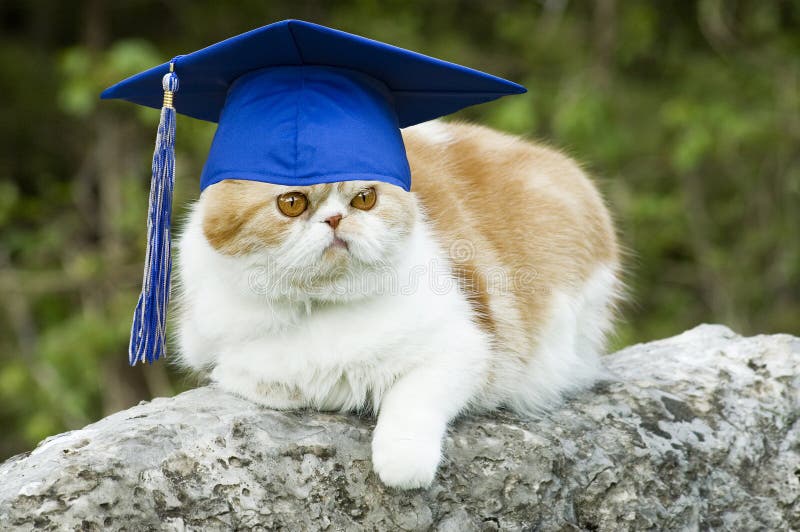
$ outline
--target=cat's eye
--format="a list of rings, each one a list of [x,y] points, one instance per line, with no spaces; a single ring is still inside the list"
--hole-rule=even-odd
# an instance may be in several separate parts
[[[353,198],[350,204],[355,208],[362,210],[369,210],[373,208],[376,202],[377,196],[375,189],[370,187],[362,190]]]
[[[303,213],[308,208],[308,198],[303,194],[297,191],[293,191],[277,196],[277,205],[280,211],[285,215],[291,217],[296,217]]]

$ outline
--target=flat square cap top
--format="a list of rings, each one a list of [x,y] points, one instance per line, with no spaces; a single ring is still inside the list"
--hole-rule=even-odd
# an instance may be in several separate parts
[[[465,107],[490,101],[507,95],[524,93],[525,87],[489,74],[376,41],[304,21],[286,20],[256,29],[175,59],[175,71],[180,78],[180,91],[175,98],[175,107],[178,113],[213,122],[218,122],[230,87],[239,78],[248,73],[270,67],[315,65],[343,68],[365,74],[385,84],[401,128],[449,114]],[[159,109],[162,103],[161,79],[169,70],[168,62],[113,85],[101,94],[102,99],[120,99]]]

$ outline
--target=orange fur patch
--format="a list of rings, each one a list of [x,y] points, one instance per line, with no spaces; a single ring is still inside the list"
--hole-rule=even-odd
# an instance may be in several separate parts
[[[470,299],[482,323],[503,345],[518,353],[531,353],[536,334],[544,324],[551,291],[578,289],[600,263],[615,269],[619,253],[611,218],[598,191],[574,161],[555,151],[484,127],[467,124],[436,122],[430,125],[408,128],[403,133],[413,177],[412,187],[451,258],[462,281],[469,289]],[[506,285],[498,287],[497,279]]]

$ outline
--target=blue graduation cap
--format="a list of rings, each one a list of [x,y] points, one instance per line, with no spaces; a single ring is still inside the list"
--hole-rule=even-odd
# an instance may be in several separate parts
[[[165,351],[165,325],[171,273],[170,220],[174,170],[175,113],[219,123],[201,178],[201,190],[225,179],[241,179],[288,185],[304,185],[351,180],[373,180],[387,182],[411,190],[411,175],[399,129],[443,116],[469,106],[524,92],[525,87],[492,75],[362,37],[303,21],[285,20],[239,35],[133,76],[103,91],[101,99],[121,99],[162,110],[153,162],[148,223],[148,242],[142,292],[135,312],[129,349],[130,363],[157,360]]]

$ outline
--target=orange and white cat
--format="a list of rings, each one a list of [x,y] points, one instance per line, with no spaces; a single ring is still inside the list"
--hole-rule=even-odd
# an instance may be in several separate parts
[[[374,469],[385,484],[402,488],[424,487],[432,483],[441,457],[442,440],[450,421],[461,412],[506,406],[523,413],[540,411],[563,395],[592,383],[601,372],[599,357],[619,292],[619,253],[611,218],[598,191],[574,162],[559,153],[483,127],[434,121],[402,131],[412,172],[412,193],[383,182],[350,181],[296,188],[234,179],[209,186],[195,205],[179,245],[180,311],[178,326],[181,365],[207,373],[218,387],[277,409],[309,407],[325,410],[374,412],[378,417],[372,444]]]

